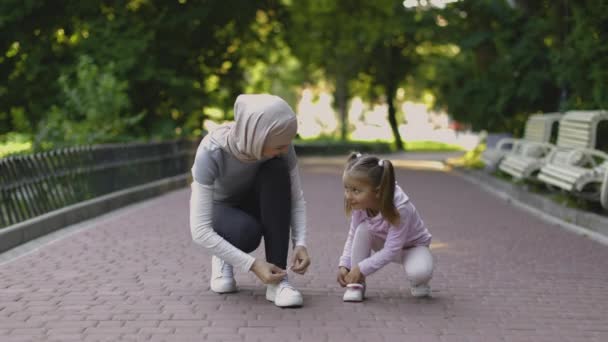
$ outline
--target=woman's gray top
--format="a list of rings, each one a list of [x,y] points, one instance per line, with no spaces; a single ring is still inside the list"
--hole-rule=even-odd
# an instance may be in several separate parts
[[[190,223],[193,240],[227,262],[246,271],[250,269],[255,259],[227,242],[214,231],[212,225],[212,218],[213,202],[219,202],[229,204],[235,204],[239,202],[252,185],[259,167],[266,159],[253,162],[244,162],[237,159],[214,143],[209,139],[204,139],[199,146],[192,169],[193,180],[192,187],[192,195],[190,205]],[[292,144],[290,146],[288,153],[280,158],[286,158],[290,172],[292,200],[291,231],[292,244],[305,246],[306,230],[306,210],[297,164],[297,158]]]

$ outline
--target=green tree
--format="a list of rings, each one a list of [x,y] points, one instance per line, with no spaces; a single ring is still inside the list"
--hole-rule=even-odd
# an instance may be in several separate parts
[[[608,47],[605,43],[608,39],[608,2],[604,1],[562,1],[561,12],[562,16],[555,22],[560,24],[562,41],[558,48],[552,51],[552,59],[557,81],[565,92],[564,97],[563,109],[591,109],[608,108]]]
[[[117,79],[114,74],[114,65],[111,63],[102,68],[93,63],[92,59],[87,56],[81,56],[77,69],[74,74],[63,75],[58,79],[62,90],[62,103],[52,107],[49,115],[41,122],[35,141],[35,149],[44,149],[52,147],[91,144],[124,140],[128,140],[127,131],[143,118],[144,112],[134,115],[130,114],[131,105],[127,94],[128,82]]]
[[[458,51],[451,59],[444,56],[429,56],[433,64],[432,78],[424,80],[437,96],[437,106],[447,109],[451,115],[459,121],[471,123],[474,129],[506,130],[515,131],[522,128],[528,114],[540,111],[544,112],[557,110],[559,103],[559,87],[555,81],[551,64],[551,43],[552,27],[548,19],[539,17],[530,18],[525,12],[509,7],[507,3],[502,1],[481,0],[458,2],[439,12],[447,22],[446,26],[437,28],[437,33],[447,37],[451,43],[458,47]]]
[[[134,136],[166,138],[199,132],[206,107],[230,108],[235,97],[245,89],[248,69],[253,61],[265,60],[274,45],[260,43],[262,32],[258,24],[260,13],[271,13],[281,6],[275,1],[244,2],[232,0],[192,1],[139,0],[117,1],[87,1],[65,0],[51,2],[39,0],[8,0],[0,3],[0,49],[6,52],[0,57],[0,109],[0,133],[23,128],[16,126],[13,113],[21,113],[29,129],[34,132],[40,121],[51,115],[53,106],[62,106],[64,94],[59,81],[60,76],[72,73],[78,66],[79,56],[86,55],[98,66],[113,64],[112,74],[119,80],[128,82],[126,90],[133,113],[148,113],[136,126],[132,126],[128,133]],[[248,46],[258,46],[257,59],[250,56]],[[273,41],[275,36],[271,35],[266,41]]]
[[[385,10],[382,2],[352,1],[340,0],[340,1],[311,0],[289,2],[287,8],[289,14],[287,26],[289,30],[287,36],[288,42],[295,56],[299,58],[311,77],[318,74],[316,70],[322,70],[322,74],[335,84],[334,94],[335,104],[338,110],[341,128],[340,136],[344,141],[347,136],[347,106],[351,93],[349,85],[351,81],[355,79],[366,61],[383,23],[378,20],[377,13]]]
[[[362,71],[370,76],[372,85],[377,85],[376,89],[381,91],[385,98],[388,106],[388,120],[394,136],[395,146],[398,150],[403,150],[404,146],[398,128],[397,112],[395,103],[398,88],[405,83],[408,78],[415,75],[417,70],[423,62],[420,52],[420,47],[429,44],[429,40],[433,38],[432,31],[435,22],[433,16],[429,16],[426,12],[419,12],[405,9],[401,3],[390,1],[381,2],[385,10],[381,12],[376,12],[377,16],[375,20],[382,24],[367,60]]]

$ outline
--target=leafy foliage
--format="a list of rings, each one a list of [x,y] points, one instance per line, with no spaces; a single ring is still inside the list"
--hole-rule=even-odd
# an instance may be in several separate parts
[[[273,1],[245,2],[233,0],[216,1],[159,0],[91,1],[62,0],[50,2],[41,0],[7,1],[0,2],[0,84],[0,133],[16,130],[38,134],[39,140],[60,138],[59,131],[79,136],[65,138],[70,141],[99,141],[128,138],[135,139],[161,139],[200,134],[207,108],[230,108],[235,96],[244,91],[249,67],[269,58],[266,52],[274,48],[274,31],[266,31],[259,18],[265,15],[274,23],[278,4]],[[80,107],[74,96],[93,96],[90,86],[104,87],[100,92],[110,96],[118,96],[113,103],[114,107],[104,108],[104,114],[92,114],[91,109]],[[98,116],[109,115],[104,121],[109,127],[93,135],[83,126],[92,127],[98,124]],[[99,70],[92,76],[85,76],[87,68],[79,64],[85,54]],[[139,121],[117,123],[114,117],[133,116],[129,113],[147,113]],[[75,82],[65,81],[77,73],[86,78]],[[110,91],[108,82],[112,78],[118,88]],[[39,131],[42,121],[51,125]],[[101,75],[107,75],[106,80],[92,80]],[[122,113],[108,113],[119,108]],[[101,101],[93,106],[104,106]]]
[[[419,77],[424,87],[432,88],[437,97],[437,107],[446,108],[457,120],[472,123],[474,129],[488,129],[494,131],[509,131],[521,135],[527,116],[535,112],[548,112],[571,109],[606,108],[607,64],[606,47],[599,43],[608,33],[606,5],[595,1],[515,1],[519,5],[512,9],[503,1],[481,0],[477,1],[461,1],[441,12],[448,24],[443,31],[450,42],[459,47],[459,53],[453,57],[433,56],[431,65],[419,70],[426,73]],[[433,77],[425,78],[429,70],[433,70]]]
[[[273,92],[295,103],[298,89],[307,82],[329,82],[343,123],[340,136],[347,137],[347,103],[354,94],[372,101],[393,101],[397,88],[405,88],[408,99],[432,92],[436,108],[445,110],[459,121],[472,124],[473,128],[521,133],[528,114],[570,109],[607,108],[608,96],[608,4],[604,1],[460,0],[441,9],[422,7],[406,10],[399,1],[265,0],[261,1],[127,0],[123,1],[41,0],[3,0],[0,9],[0,133],[17,132],[37,137],[37,145],[140,139],[161,139],[201,135],[203,121],[209,118],[219,121],[230,119],[233,100],[241,92]],[[396,108],[391,109],[390,121],[394,126]]]
[[[118,80],[114,75],[114,66],[111,62],[107,67],[101,68],[94,64],[90,57],[83,55],[80,59],[76,72],[72,75],[62,75],[59,80],[63,95],[63,100],[60,105],[52,107],[48,117],[44,119],[40,125],[36,139],[38,147],[48,148],[60,145],[79,145],[124,140],[128,139],[127,132],[143,118],[144,112],[130,116],[129,111],[131,106],[127,92],[128,82]]]

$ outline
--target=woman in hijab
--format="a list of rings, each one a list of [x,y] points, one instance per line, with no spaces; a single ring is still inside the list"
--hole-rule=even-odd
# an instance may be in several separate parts
[[[297,131],[297,122],[294,112],[286,102],[277,96],[263,94],[239,95],[234,104],[235,121],[219,127],[206,136],[199,146],[192,170],[193,178],[190,205],[190,223],[193,240],[208,250],[212,255],[211,290],[218,293],[228,293],[237,291],[233,268],[252,272],[267,286],[265,298],[280,307],[300,307],[303,302],[302,294],[289,283],[286,270],[291,226],[292,254],[291,270],[299,274],[305,274],[310,262],[305,243],[306,233],[306,208],[301,188],[296,156],[292,143]],[[257,259],[248,254],[258,247],[263,236],[266,260]]]

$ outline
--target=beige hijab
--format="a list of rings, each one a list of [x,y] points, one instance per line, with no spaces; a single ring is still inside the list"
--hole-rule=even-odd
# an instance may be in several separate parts
[[[297,132],[297,120],[295,114],[291,108],[284,100],[277,96],[266,94],[249,94],[238,96],[234,104],[235,121],[221,126],[211,132],[207,138],[243,162],[252,162],[263,159],[262,152],[265,145],[275,147],[290,144]]]

